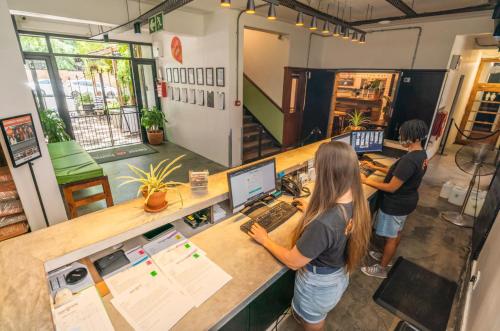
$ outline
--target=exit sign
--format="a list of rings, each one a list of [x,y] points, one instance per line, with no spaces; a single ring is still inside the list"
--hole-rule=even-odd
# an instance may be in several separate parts
[[[163,30],[163,13],[161,12],[149,18],[149,32],[152,33]]]

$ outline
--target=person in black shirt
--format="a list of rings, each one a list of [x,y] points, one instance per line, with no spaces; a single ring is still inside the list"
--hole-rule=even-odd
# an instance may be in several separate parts
[[[401,239],[401,235],[407,216],[416,209],[419,197],[418,190],[426,171],[428,162],[426,153],[422,146],[422,141],[426,138],[428,131],[427,125],[421,120],[414,119],[403,123],[400,129],[400,142],[404,147],[408,148],[408,152],[389,168],[375,166],[370,163],[365,163],[365,166],[387,173],[384,181],[380,182],[373,180],[362,175],[362,182],[381,191],[381,204],[376,216],[375,224],[376,234],[385,238],[385,243],[383,253],[370,250],[369,255],[379,263],[361,268],[362,272],[369,276],[386,278],[389,264],[394,256]]]
[[[342,296],[348,285],[349,280],[348,273],[352,272],[361,259],[365,256],[371,235],[370,217],[366,199],[363,192],[357,156],[352,148],[344,142],[336,141],[322,144],[316,152],[315,161],[316,178],[313,193],[296,229],[290,246],[284,247],[270,239],[265,229],[254,223],[249,235],[268,250],[279,260],[289,268],[297,271],[295,279],[294,296],[292,302],[292,312],[297,321],[308,331],[324,329],[324,321],[329,311],[333,309]]]

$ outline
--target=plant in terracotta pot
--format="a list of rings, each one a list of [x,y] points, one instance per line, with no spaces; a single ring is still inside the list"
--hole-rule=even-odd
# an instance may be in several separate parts
[[[164,123],[167,123],[164,113],[156,107],[150,107],[152,108],[142,109],[141,112],[141,125],[146,128],[148,140],[151,145],[158,145],[162,144],[163,140],[164,133],[163,131]]]
[[[347,115],[348,119],[348,124],[349,124],[344,130],[344,132],[358,131],[362,130],[366,130],[366,128],[362,125],[369,123],[369,119],[361,112],[356,110],[352,113]]]
[[[148,172],[132,165],[128,165],[131,170],[136,176],[121,176],[117,178],[125,181],[119,186],[132,183],[140,183],[137,195],[141,195],[145,198],[144,209],[149,212],[158,212],[167,208],[168,204],[166,197],[167,191],[172,189],[177,191],[178,193],[182,204],[182,196],[176,187],[185,184],[173,181],[167,181],[168,176],[173,172],[183,166],[181,164],[175,165],[175,164],[186,155],[181,155],[166,165],[167,159],[161,161],[156,166],[150,165]]]

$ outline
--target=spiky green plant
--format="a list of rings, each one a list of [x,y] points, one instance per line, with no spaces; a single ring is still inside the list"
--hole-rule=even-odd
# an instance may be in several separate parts
[[[181,155],[170,162],[169,164],[165,165],[165,163],[170,159],[165,159],[161,161],[155,166],[150,163],[149,171],[145,171],[135,166],[128,164],[129,169],[137,176],[121,176],[117,178],[125,181],[119,185],[121,186],[132,183],[139,183],[141,184],[136,195],[138,196],[145,190],[147,193],[145,201],[146,204],[153,193],[158,192],[166,192],[170,189],[176,190],[180,196],[181,204],[183,204],[182,196],[178,190],[177,186],[186,184],[173,181],[166,181],[169,175],[176,170],[182,167],[182,164],[176,165],[174,164],[186,155]]]
[[[356,110],[353,113],[349,114],[348,115],[348,122],[351,127],[360,127],[364,124],[365,124],[369,123],[369,119],[361,112]]]

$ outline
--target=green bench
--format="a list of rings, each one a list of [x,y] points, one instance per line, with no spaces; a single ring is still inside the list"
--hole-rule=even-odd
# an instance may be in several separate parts
[[[113,200],[107,176],[105,175],[102,167],[75,141],[60,142],[48,144],[48,148],[54,170],[55,171],[56,179],[62,190],[64,198],[68,208],[69,217],[74,218],[78,216],[77,209],[82,206],[101,200],[105,199],[108,207],[113,206]],[[79,199],[74,198],[73,193],[82,190],[98,185],[102,186],[103,192],[99,193]]]

